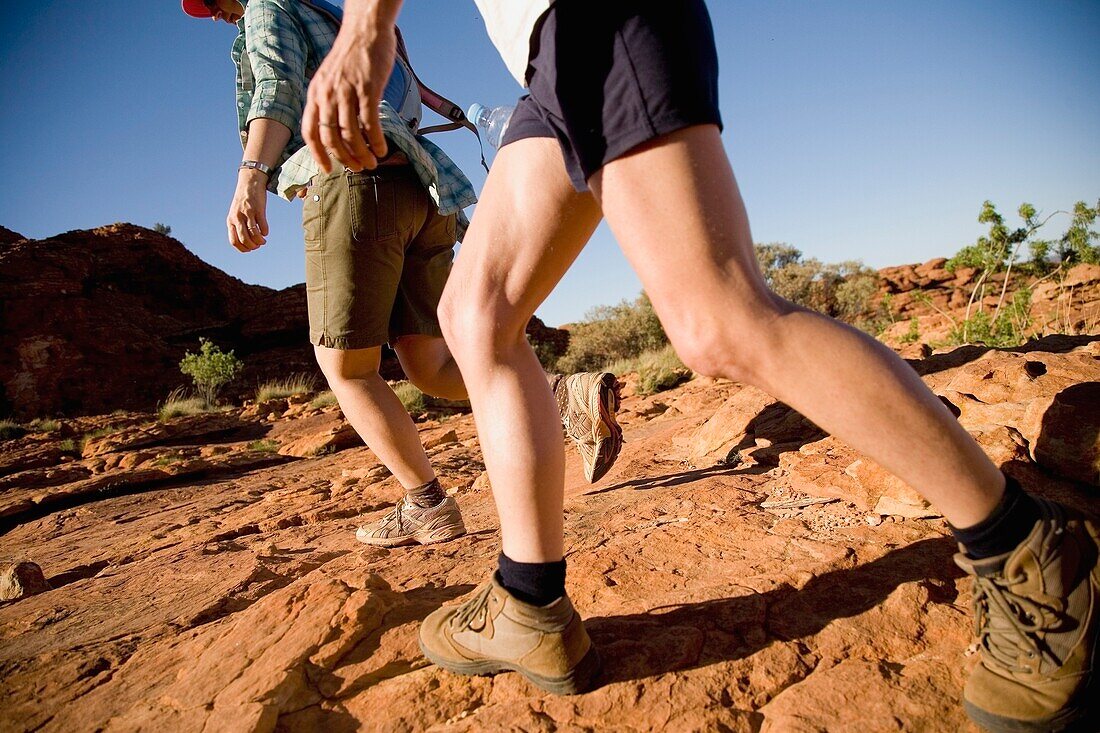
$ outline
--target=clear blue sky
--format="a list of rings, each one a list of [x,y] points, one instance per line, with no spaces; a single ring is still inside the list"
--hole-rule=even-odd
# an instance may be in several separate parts
[[[785,241],[824,261],[859,259],[875,267],[951,254],[981,233],[975,217],[987,197],[1008,213],[1025,200],[1048,212],[1100,196],[1100,3],[1089,0],[1051,2],[806,2],[710,0],[720,56],[724,140],[746,198],[756,241]],[[225,241],[224,219],[241,153],[235,129],[232,64],[228,56],[235,29],[185,17],[173,0],[139,2],[65,0],[9,6],[0,43],[0,144],[6,169],[13,174],[0,201],[0,224],[36,238],[117,221],[168,223],[177,237],[203,259],[246,281],[280,287],[304,280],[299,205],[272,198],[268,207],[273,231],[268,246],[256,253],[238,254]],[[488,41],[474,4],[466,0],[408,0],[401,19],[417,71],[428,83],[460,102],[510,103],[521,93]],[[603,227],[539,314],[552,325],[576,319],[593,306],[634,297],[641,287]],[[435,137],[466,170],[479,189],[483,180],[472,135],[458,132]]]

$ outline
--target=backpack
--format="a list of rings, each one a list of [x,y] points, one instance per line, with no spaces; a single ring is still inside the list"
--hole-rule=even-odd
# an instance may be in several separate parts
[[[461,107],[434,91],[419,79],[412,67],[404,40],[399,28],[395,28],[397,47],[397,56],[394,67],[383,94],[383,98],[390,103],[414,133],[423,135],[466,128],[474,133],[481,145],[480,135],[475,124],[470,121]],[[343,15],[342,0],[299,0],[304,4],[330,20],[338,29],[341,24]],[[450,121],[446,123],[420,128],[423,105]],[[481,163],[488,170],[482,146]]]

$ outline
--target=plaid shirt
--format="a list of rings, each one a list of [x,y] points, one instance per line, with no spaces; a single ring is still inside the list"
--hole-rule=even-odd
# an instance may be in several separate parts
[[[250,0],[238,25],[239,31],[230,54],[237,70],[236,83],[237,112],[242,145],[247,143],[249,121],[265,117],[281,123],[292,131],[291,139],[282,154],[268,184],[269,190],[290,200],[319,170],[301,136],[301,120],[306,101],[306,85],[332,47],[337,29],[319,13],[296,0]],[[381,122],[388,142],[406,155],[443,215],[458,212],[462,231],[466,222],[461,210],[477,201],[472,185],[461,170],[442,150],[422,136],[415,135],[387,102],[383,101],[380,107]]]

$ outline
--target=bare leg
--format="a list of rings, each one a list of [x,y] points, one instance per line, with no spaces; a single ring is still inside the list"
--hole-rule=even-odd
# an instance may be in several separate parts
[[[494,162],[471,226],[461,248],[438,311],[445,335],[465,379],[501,522],[503,553],[519,562],[555,562],[563,557],[563,517],[564,452],[558,411],[542,369],[525,337],[526,322],[572,263],[601,219],[594,197],[572,190],[557,142],[546,137],[515,141],[502,149]]]
[[[924,494],[954,526],[966,527],[985,519],[1003,493],[1003,477],[978,446],[912,370],[890,350],[859,331],[769,294],[755,260],[746,213],[716,127],[703,125],[667,135],[607,165],[589,181],[626,256],[638,274],[679,355],[696,371],[752,384],[787,403]]]
[[[390,387],[379,375],[380,347],[350,350],[339,350],[315,345],[316,358],[347,419],[364,441],[398,480],[406,490],[430,482],[435,476],[412,419]]]
[[[443,338],[424,335],[408,335],[398,338],[394,347],[403,370],[408,379],[422,391],[434,396],[452,400],[463,400],[468,399],[466,388],[456,362]]]

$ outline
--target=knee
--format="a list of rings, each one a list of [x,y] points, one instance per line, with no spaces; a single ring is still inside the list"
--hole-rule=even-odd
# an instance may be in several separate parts
[[[326,349],[323,353],[319,348],[316,354],[318,364],[330,388],[337,389],[349,382],[369,378],[378,375],[377,365],[361,359],[352,358],[349,354],[338,350]]]
[[[456,294],[445,292],[438,308],[438,316],[445,340],[457,360],[498,352],[515,344],[525,342],[526,321],[514,306],[502,297],[491,297],[479,300],[460,293]]]
[[[677,353],[688,368],[699,374],[749,384],[760,384],[769,356],[774,350],[773,318],[779,314],[767,305],[746,317],[729,316],[716,320],[690,317],[668,328],[669,338]]]

